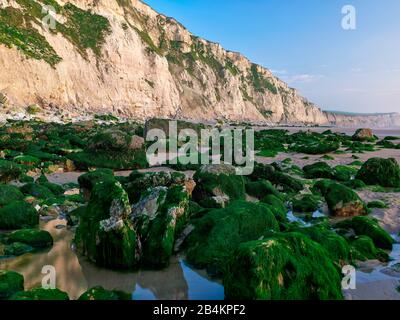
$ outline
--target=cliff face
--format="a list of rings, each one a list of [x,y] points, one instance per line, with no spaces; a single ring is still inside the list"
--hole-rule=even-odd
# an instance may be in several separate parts
[[[241,54],[227,51],[218,44],[209,42],[193,35],[174,19],[163,16],[139,0],[72,0],[68,3],[60,0],[0,0],[0,91],[7,96],[10,104],[25,106],[35,104],[56,106],[64,110],[113,113],[143,119],[150,117],[176,117],[200,120],[222,119],[296,123],[325,123],[327,119],[320,109],[300,96],[266,69],[252,63]],[[42,25],[42,5],[52,5],[57,11],[56,29],[45,30]]]
[[[330,124],[335,125],[339,127],[358,127],[381,128],[400,128],[400,114],[396,113],[377,114],[365,115],[349,115],[337,113],[328,112],[324,112]]]

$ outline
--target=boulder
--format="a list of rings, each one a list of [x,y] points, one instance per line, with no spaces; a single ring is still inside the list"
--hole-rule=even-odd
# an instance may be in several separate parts
[[[91,288],[84,292],[78,299],[79,300],[87,301],[88,300],[131,300],[131,298],[129,294],[125,294],[121,292],[112,290],[114,291],[107,290],[100,286],[96,286],[96,287]]]
[[[22,229],[13,232],[9,235],[8,239],[8,243],[14,243],[16,242],[25,244],[35,248],[45,248],[53,246],[53,239],[49,232],[44,230],[32,229]]]
[[[86,256],[100,266],[124,269],[137,267],[139,261],[141,248],[140,241],[132,223],[129,218],[131,211],[128,196],[119,182],[111,180],[106,180],[95,185],[92,191],[91,197],[86,209],[81,213],[80,222],[75,235],[75,242],[80,253]]]
[[[372,239],[376,247],[381,249],[392,250],[393,245],[394,241],[392,237],[384,229],[380,227],[377,220],[369,217],[354,217],[354,218],[347,220],[342,221],[336,224],[335,228],[347,229],[351,229],[355,232],[357,236],[367,236]]]
[[[163,268],[169,265],[171,254],[172,256],[174,245],[176,240],[183,230],[188,220],[189,206],[189,196],[184,187],[179,185],[168,188],[164,187],[158,187],[151,192],[149,196],[140,201],[140,206],[134,206],[132,219],[137,227],[143,247],[143,253],[142,262],[145,266],[153,268]]]
[[[4,255],[7,256],[18,256],[22,255],[26,253],[32,252],[34,249],[34,248],[27,244],[18,242],[15,242],[11,244],[4,247]]]
[[[12,201],[0,209],[0,229],[5,229],[9,230],[30,227],[36,227],[39,223],[39,215],[33,206],[23,201]]]
[[[331,183],[328,188],[325,197],[330,211],[333,216],[340,217],[348,217],[366,215],[369,213],[365,204],[355,192],[351,189],[341,184],[335,183]]]
[[[0,184],[0,207],[1,207],[15,201],[23,200],[24,196],[20,190],[16,187],[11,185]]]
[[[341,284],[341,276],[327,252],[323,247],[303,234],[292,232],[294,233],[278,233],[264,239],[242,243],[234,254],[230,256],[229,272],[225,273],[223,280],[226,299],[251,300],[333,300],[342,299]]]
[[[196,183],[196,187],[193,192],[193,199],[198,202],[202,206],[212,208],[224,207],[229,203],[236,200],[245,200],[245,182],[243,176],[236,175],[235,169],[233,166],[221,164],[222,165],[204,165],[195,173],[194,178]]]
[[[356,178],[361,180],[365,183],[369,185],[380,185],[384,187],[400,187],[400,167],[396,159],[392,158],[387,159],[379,158],[372,158],[365,162],[357,173]]]
[[[235,201],[226,208],[213,210],[197,220],[192,222],[195,228],[185,241],[185,245],[187,248],[187,258],[190,263],[199,268],[206,268],[211,273],[223,273],[226,269],[226,262],[232,256],[239,245],[243,242],[259,239],[267,230],[279,231],[279,225],[274,215],[266,204],[260,203],[251,203],[243,201]]]
[[[0,300],[6,300],[16,293],[24,290],[24,279],[22,275],[14,271],[0,270]]]
[[[351,255],[353,260],[358,260],[363,261],[377,259],[383,262],[389,261],[389,254],[383,250],[376,247],[373,241],[370,237],[363,235],[356,237],[351,243]]]
[[[262,199],[268,195],[273,195],[277,197],[281,197],[281,195],[276,189],[269,181],[265,180],[259,180],[261,181],[251,182],[247,182],[245,186],[246,193],[259,199]]]
[[[303,167],[303,170],[305,174],[306,178],[310,179],[321,178],[325,178],[330,179],[334,176],[334,171],[327,163],[323,162],[316,162],[316,163]]]
[[[58,289],[52,289],[36,288],[31,290],[18,292],[11,296],[10,300],[43,300],[48,301],[59,300],[66,301],[64,300],[69,300],[68,294]]]
[[[320,199],[314,195],[310,194],[307,194],[302,196],[302,197],[298,199],[294,199],[292,203],[293,209],[293,211],[302,213],[313,212],[317,211],[319,209],[320,205]]]
[[[356,130],[355,134],[352,136],[352,140],[355,141],[364,141],[362,142],[374,141],[375,139],[374,135],[372,130],[368,128],[362,128],[357,130]]]

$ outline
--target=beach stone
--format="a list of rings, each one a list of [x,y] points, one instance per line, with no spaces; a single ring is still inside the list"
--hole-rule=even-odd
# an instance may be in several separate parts
[[[5,300],[9,298],[14,294],[20,291],[24,291],[24,279],[22,275],[14,271],[0,270],[0,300]]]
[[[373,133],[372,129],[366,128],[361,128],[356,131],[352,138],[355,141],[372,141],[375,139]]]
[[[400,167],[396,159],[392,158],[387,159],[381,158],[372,158],[365,162],[356,175],[356,179],[360,179],[365,183],[369,185],[380,185],[384,187],[400,187]]]

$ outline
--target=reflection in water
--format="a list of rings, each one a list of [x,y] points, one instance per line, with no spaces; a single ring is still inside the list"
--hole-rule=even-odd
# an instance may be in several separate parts
[[[26,289],[40,286],[44,275],[41,272],[44,265],[51,265],[55,267],[57,287],[61,290],[68,292],[71,299],[76,299],[89,288],[100,285],[109,290],[119,290],[132,293],[132,298],[142,300],[162,299],[170,300],[205,299],[224,299],[224,290],[221,284],[208,280],[205,274],[201,275],[191,269],[181,260],[176,257],[172,258],[170,266],[164,270],[156,271],[150,271],[144,270],[136,272],[127,272],[115,271],[98,267],[84,257],[78,256],[71,248],[71,242],[74,236],[72,231],[67,228],[58,229],[56,226],[67,224],[65,220],[56,219],[48,222],[41,222],[41,228],[50,232],[54,240],[54,246],[48,251],[43,251],[39,253],[30,253],[19,257],[0,259],[0,269],[14,270],[24,275]]]

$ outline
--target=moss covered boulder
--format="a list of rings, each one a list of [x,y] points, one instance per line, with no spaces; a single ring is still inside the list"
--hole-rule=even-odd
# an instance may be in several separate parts
[[[188,237],[185,244],[187,248],[187,258],[189,262],[200,268],[207,268],[210,273],[223,273],[226,269],[226,263],[240,243],[258,239],[268,230],[275,231],[279,231],[279,225],[274,215],[266,204],[260,203],[251,203],[243,201],[236,201],[224,209],[212,210],[201,218],[192,222],[195,227],[194,231]]]
[[[136,226],[139,233],[143,248],[143,255],[141,261],[145,266],[152,268],[162,268],[168,266],[173,252],[175,241],[181,233],[189,218],[189,196],[184,187],[179,185],[168,188],[164,187],[157,187],[150,192],[149,196],[143,198],[138,204],[133,206],[132,219]]]
[[[368,128],[359,128],[361,129],[357,129],[355,133],[352,137],[353,142],[354,141],[371,142],[375,141],[376,138],[375,138],[372,130]]]
[[[22,255],[26,253],[32,252],[34,249],[33,247],[24,243],[16,242],[14,242],[9,245],[5,246],[4,251],[4,255],[7,256],[18,256]]]
[[[28,183],[24,185],[19,189],[26,195],[29,195],[34,197],[40,199],[46,200],[53,199],[56,197],[54,193],[48,188],[45,186],[41,184],[35,183]]]
[[[39,221],[39,215],[37,211],[29,204],[23,201],[13,201],[0,209],[0,229],[5,229],[9,230],[22,228],[33,227],[38,225]]]
[[[236,175],[235,168],[230,165],[204,165],[195,173],[194,178],[196,185],[193,194],[193,199],[204,207],[216,208],[225,206],[226,204],[236,200],[241,200],[245,199],[245,182],[243,176]]]
[[[292,203],[293,209],[293,211],[302,213],[313,212],[317,211],[319,209],[321,200],[317,196],[310,194],[306,194],[297,199],[294,199]]]
[[[261,180],[259,181],[251,182],[246,182],[245,189],[247,194],[256,198],[261,199],[267,196],[268,195],[273,195],[277,197],[281,197],[281,195],[272,184],[272,183],[266,180]]]
[[[225,294],[228,299],[263,300],[321,300],[342,299],[341,284],[341,278],[326,250],[320,245],[305,235],[298,233],[278,233],[266,239],[242,243],[230,259],[229,270],[224,276],[223,282],[225,290]]]
[[[8,237],[8,243],[14,243],[16,242],[25,244],[35,248],[45,248],[53,246],[53,239],[49,232],[44,230],[32,229],[22,229],[12,232]]]
[[[129,218],[131,210],[127,194],[118,181],[108,180],[96,184],[93,189],[90,200],[85,211],[81,213],[79,225],[76,232],[75,239],[78,251],[99,265],[112,268],[133,268],[137,266],[140,256],[140,241],[133,225]]]
[[[391,250],[393,246],[394,241],[390,234],[383,229],[379,224],[377,220],[369,217],[354,217],[354,218],[340,222],[335,225],[336,228],[347,229],[351,229],[359,236],[364,235],[370,237],[373,241],[376,247],[383,249]]]
[[[20,190],[16,187],[11,185],[1,184],[0,185],[0,207],[1,207],[10,203],[14,201],[23,200],[24,196]]]
[[[400,187],[400,167],[395,158],[384,159],[382,158],[372,158],[365,162],[357,173],[356,178],[361,180],[369,185],[380,185],[384,187]]]
[[[334,172],[334,171],[327,163],[323,162],[316,162],[316,163],[303,167],[303,170],[305,174],[306,178],[310,179],[321,178],[325,178],[329,179],[333,178]]]
[[[18,292],[10,297],[10,300],[48,300],[46,301],[60,300],[64,301],[69,300],[68,294],[58,289],[52,289],[36,288],[31,290]]]
[[[94,187],[97,183],[109,180],[114,181],[115,179],[113,172],[111,169],[96,169],[98,170],[91,171],[87,173],[83,174],[78,177],[78,181],[80,188],[81,193],[86,201],[89,201],[91,193]]]
[[[20,178],[23,173],[21,166],[11,161],[0,159],[0,183],[8,183],[13,180]]]
[[[351,189],[341,184],[335,183],[331,183],[328,187],[325,196],[329,209],[332,215],[339,217],[346,217],[359,216],[368,214],[367,208],[365,204],[355,192]]]
[[[277,221],[282,222],[286,222],[287,220],[287,216],[288,208],[287,208],[282,200],[276,196],[272,194],[270,194],[262,198],[261,202],[267,205],[277,220]]]
[[[14,271],[0,270],[0,300],[4,300],[8,299],[13,295],[18,292],[24,290],[24,279],[22,275]]]
[[[79,300],[87,301],[90,300],[131,300],[131,298],[129,294],[125,294],[121,292],[112,290],[112,291],[104,289],[104,288],[100,286],[96,286],[96,287],[91,288],[84,292],[78,299]]]
[[[337,165],[339,166],[334,167],[334,171],[333,178],[334,179],[338,181],[344,182],[352,180],[356,176],[357,172],[357,169],[354,168],[349,166],[341,165]]]
[[[389,261],[389,254],[383,250],[376,247],[372,239],[367,236],[363,235],[357,237],[351,241],[351,255],[353,260],[358,260],[362,261],[376,259],[385,262]]]

